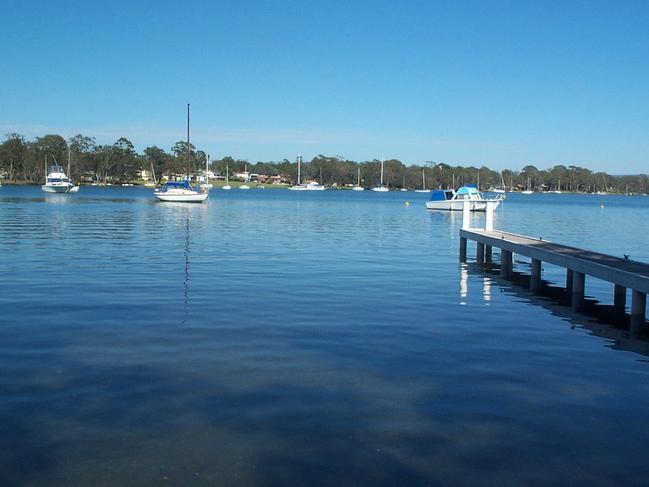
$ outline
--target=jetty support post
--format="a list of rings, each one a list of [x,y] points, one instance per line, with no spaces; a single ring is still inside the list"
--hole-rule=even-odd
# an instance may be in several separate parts
[[[467,200],[463,201],[462,214],[462,229],[466,230],[470,229],[470,201]],[[467,239],[463,237],[460,237],[460,251],[459,258],[460,262],[466,262],[467,254]]]
[[[572,296],[573,282],[574,273],[572,269],[567,269],[566,274],[566,294],[569,300]]]
[[[632,291],[631,317],[630,326],[631,332],[639,332],[643,330],[645,322],[646,308],[646,294],[635,290]]]
[[[614,290],[614,306],[615,314],[620,317],[625,314],[626,302],[626,287],[616,284],[615,283]]]
[[[493,201],[488,201],[486,202],[485,225],[485,231],[493,231],[493,218],[495,206],[495,202]]]
[[[462,217],[462,229],[466,230],[470,229],[470,220],[471,202],[468,200],[464,200],[463,202]]]
[[[585,282],[585,274],[581,273],[582,272],[573,271],[572,294],[572,306],[573,310],[578,311],[582,308],[584,302]]]
[[[493,253],[492,246],[490,245],[485,245],[485,253],[484,258],[485,264],[489,265],[492,263]]]
[[[460,237],[460,239],[459,258],[460,262],[466,262],[467,256],[467,239],[463,237]]]
[[[485,244],[481,242],[477,242],[476,247],[476,261],[479,265],[484,263],[485,249]]]
[[[501,263],[500,272],[501,276],[506,277],[510,277],[512,272],[513,262],[513,255],[511,251],[506,250],[502,249],[501,252]]]
[[[541,261],[537,259],[531,259],[531,272],[530,289],[532,292],[536,292],[540,289],[541,281]]]

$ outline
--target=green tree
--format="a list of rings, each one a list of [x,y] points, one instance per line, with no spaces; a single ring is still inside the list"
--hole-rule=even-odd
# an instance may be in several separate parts
[[[9,180],[14,180],[16,175],[23,176],[24,164],[28,149],[27,143],[22,135],[15,133],[10,133],[5,135],[5,139],[0,146],[0,171],[5,172]]]

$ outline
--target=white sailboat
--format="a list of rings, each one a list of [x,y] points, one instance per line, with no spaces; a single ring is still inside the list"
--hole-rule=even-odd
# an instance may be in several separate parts
[[[491,188],[487,191],[489,192],[499,194],[505,194],[506,192],[504,180],[502,173],[500,173],[501,179],[500,187],[496,188]]]
[[[192,187],[189,181],[189,165],[191,153],[189,133],[190,129],[190,106],[188,103],[187,108],[187,173],[185,181],[176,181],[166,182],[160,190],[155,190],[154,195],[158,200],[166,202],[177,202],[200,203],[204,202],[209,196],[208,190],[197,190]]]
[[[230,185],[229,184],[229,167],[227,163],[226,164],[226,178],[225,182],[226,184],[221,188],[224,190],[230,190],[232,189]]]
[[[301,167],[302,157],[299,153],[297,161],[298,165],[297,170],[297,184],[289,187],[288,190],[299,191],[320,191],[325,190],[325,187],[321,185],[316,181],[311,181],[305,184],[300,184],[301,176]]]
[[[206,160],[205,178],[205,182],[200,185],[201,189],[206,190],[212,189],[213,185],[209,182],[209,163],[210,157],[211,156],[207,155]]]
[[[425,180],[425,170],[426,169],[422,168],[422,189],[416,190],[414,191],[417,193],[429,193],[432,191],[426,189]]]
[[[365,188],[360,185],[360,166],[358,166],[357,169],[357,185],[355,185],[352,189],[355,191],[364,191]]]
[[[526,190],[522,191],[522,194],[530,195],[534,193],[534,191],[530,189],[530,179],[528,176],[527,181],[527,183]]]
[[[389,191],[388,187],[384,186],[383,182],[384,176],[384,160],[382,156],[381,161],[380,184],[380,185],[376,187],[373,187],[371,190],[375,192],[387,192]]]
[[[245,170],[246,178],[244,181],[244,184],[240,185],[238,189],[245,190],[249,190],[250,188],[251,187],[246,184],[247,183],[249,179],[249,175],[247,169],[247,163],[245,166]]]

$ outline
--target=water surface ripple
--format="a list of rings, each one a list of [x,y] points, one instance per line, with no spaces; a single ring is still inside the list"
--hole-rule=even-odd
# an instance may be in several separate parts
[[[428,485],[648,484],[649,469],[644,452],[649,444],[649,369],[647,344],[611,327],[557,309],[496,276],[457,262],[460,215],[426,212],[422,194],[334,192],[298,194],[286,191],[213,191],[209,204],[193,206],[155,203],[149,191],[138,188],[83,188],[75,195],[44,195],[37,187],[2,187],[0,193],[0,485]],[[497,227],[649,262],[648,219],[649,197],[513,195],[496,214]],[[594,299],[611,303],[611,285],[588,279],[586,293]],[[547,266],[543,278],[560,284],[563,271]]]

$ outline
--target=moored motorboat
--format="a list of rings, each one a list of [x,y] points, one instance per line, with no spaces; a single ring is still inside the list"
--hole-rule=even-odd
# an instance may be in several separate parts
[[[487,202],[494,202],[494,209],[504,199],[500,194],[494,198],[486,198],[479,192],[475,186],[463,186],[456,191],[451,189],[449,190],[433,190],[431,194],[430,200],[426,202],[426,208],[432,210],[442,210],[459,211],[463,210],[464,201],[470,201],[470,211],[486,211]]]
[[[42,191],[50,193],[69,193],[75,186],[69,179],[65,173],[63,167],[58,165],[51,165],[47,170],[47,172],[45,184],[41,186]]]
[[[289,190],[298,191],[322,191],[327,188],[323,186],[316,181],[311,181],[305,184],[294,185],[288,188]]]

